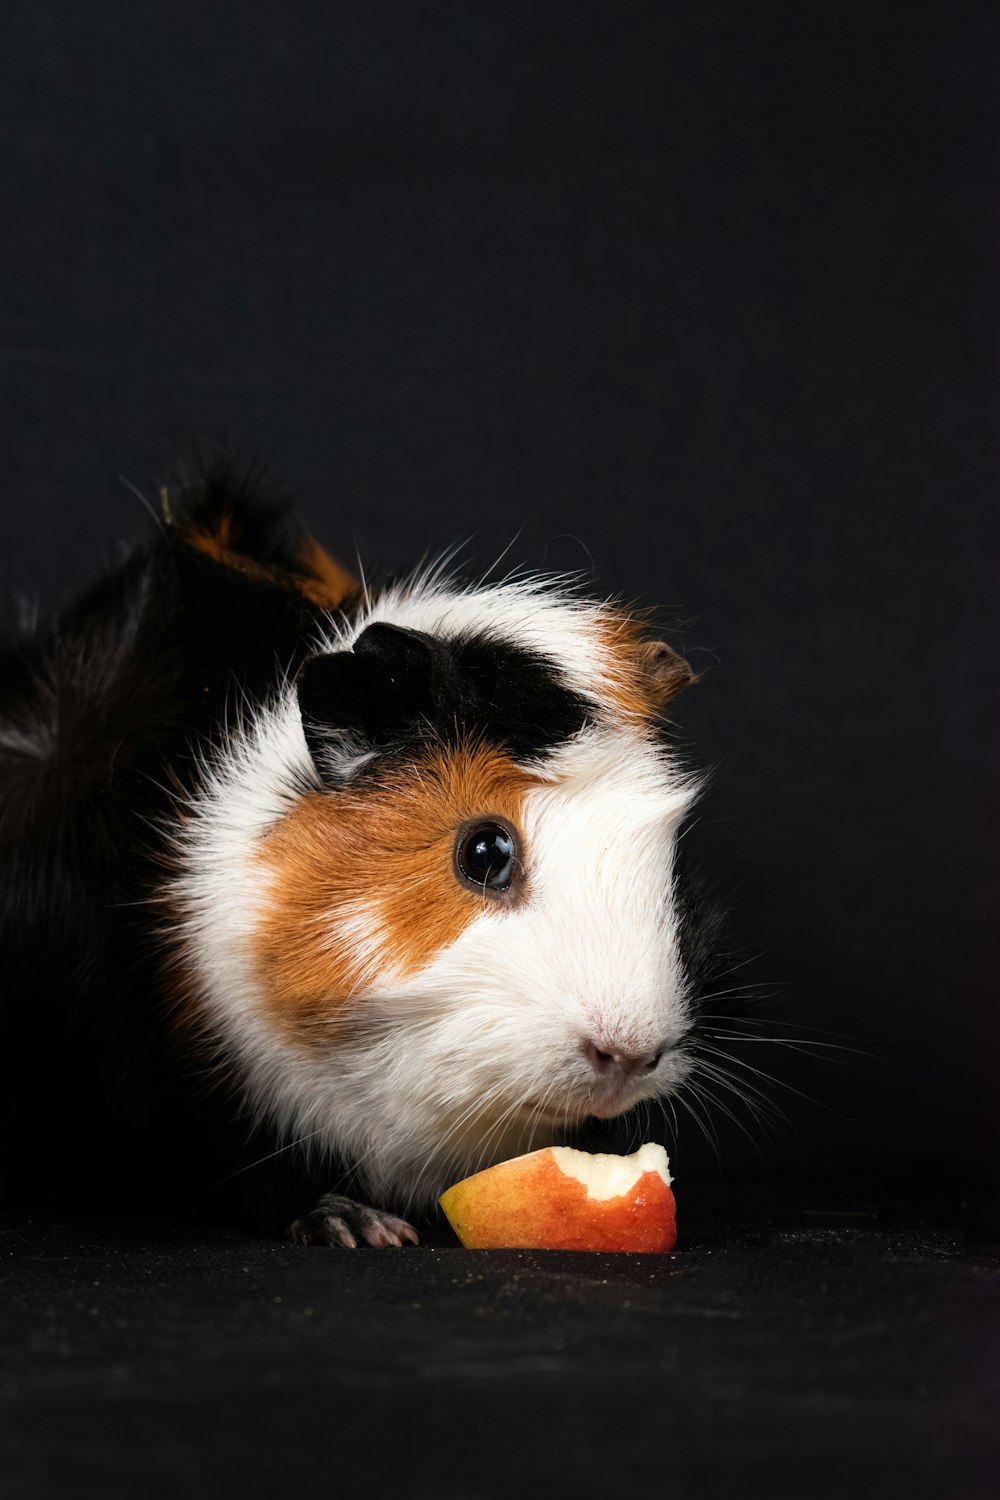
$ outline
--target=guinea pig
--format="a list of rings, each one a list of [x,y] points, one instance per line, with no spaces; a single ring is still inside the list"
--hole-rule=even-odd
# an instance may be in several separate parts
[[[300,529],[286,500],[252,480],[217,471],[162,495],[160,527],[52,622],[6,645],[0,672],[0,1111],[0,1161],[8,1198],[154,1212],[185,1205],[287,1226],[300,1242],[385,1245],[417,1240],[411,1223],[455,1179],[524,1150],[572,1139],[587,1120],[610,1120],[674,1095],[691,1073],[701,974],[714,941],[712,920],[683,891],[675,848],[698,785],[672,745],[664,707],[693,678],[688,663],[661,641],[645,639],[642,617],[544,575],[462,585],[432,566],[373,592]]]

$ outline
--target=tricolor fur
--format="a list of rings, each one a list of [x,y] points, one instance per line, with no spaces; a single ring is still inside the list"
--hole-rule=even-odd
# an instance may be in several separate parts
[[[37,965],[101,1089],[118,1087],[124,1110],[91,1100],[106,1131],[145,1123],[162,1163],[183,1139],[189,1159],[172,1168],[179,1183],[272,1159],[315,1188],[350,1183],[379,1205],[424,1208],[455,1178],[522,1149],[562,1140],[588,1116],[608,1118],[672,1091],[686,1078],[696,976],[685,962],[675,876],[676,835],[697,789],[664,734],[663,706],[691,677],[685,663],[659,642],[646,642],[638,619],[560,582],[534,578],[462,587],[430,570],[371,595],[280,514],[218,479],[167,506],[163,535],[41,638],[11,650],[0,712],[0,830],[7,874],[4,958],[19,999],[7,1006],[7,1031],[38,1047],[46,1026],[24,1022],[32,981],[32,939],[15,930],[19,910],[46,953]],[[516,869],[508,890],[477,889],[455,869],[459,831],[486,823],[511,831]],[[100,1062],[89,1026],[138,1073],[131,1093]],[[88,1080],[75,1077],[65,1087],[75,1119],[88,1106]],[[186,1132],[171,1112],[191,1106]],[[227,1145],[213,1145],[216,1117]]]

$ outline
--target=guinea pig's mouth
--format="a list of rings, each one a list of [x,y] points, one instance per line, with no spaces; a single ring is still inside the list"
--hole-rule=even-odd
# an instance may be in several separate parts
[[[571,1123],[578,1125],[586,1118],[612,1119],[627,1113],[638,1101],[626,1094],[600,1100],[588,1099],[563,1105],[527,1100],[522,1107],[534,1120],[565,1124]]]
[[[633,1096],[618,1096],[613,1098],[590,1102],[585,1112],[589,1117],[605,1120],[615,1119],[627,1113],[639,1103],[639,1099]]]

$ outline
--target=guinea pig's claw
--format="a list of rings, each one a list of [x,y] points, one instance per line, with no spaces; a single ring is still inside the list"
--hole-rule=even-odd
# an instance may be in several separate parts
[[[309,1214],[295,1221],[290,1227],[290,1235],[297,1243],[309,1245],[317,1244],[352,1249],[358,1246],[358,1236],[372,1247],[400,1247],[405,1243],[418,1244],[418,1235],[412,1226],[400,1218],[339,1195],[330,1193],[324,1195]]]
[[[418,1244],[420,1239],[415,1229],[404,1220],[387,1214],[374,1215],[376,1222],[362,1228],[362,1235],[368,1244],[374,1246],[391,1246],[400,1247],[405,1243]]]

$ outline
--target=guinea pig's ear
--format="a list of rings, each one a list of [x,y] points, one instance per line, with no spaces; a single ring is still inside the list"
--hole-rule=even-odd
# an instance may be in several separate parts
[[[403,738],[431,710],[444,682],[454,670],[448,648],[427,635],[376,621],[358,636],[352,650],[313,657],[302,666],[295,684],[306,741],[316,767],[326,780],[349,747],[352,762]]]
[[[661,707],[687,687],[698,680],[688,662],[663,641],[644,641],[638,649],[638,665],[644,687],[657,708]]]

